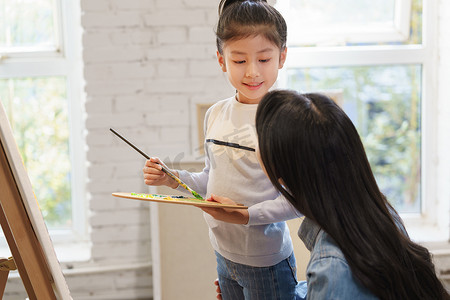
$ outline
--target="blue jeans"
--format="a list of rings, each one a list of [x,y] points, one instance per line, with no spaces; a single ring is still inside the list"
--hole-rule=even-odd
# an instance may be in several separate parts
[[[256,267],[235,263],[223,257],[216,252],[218,278],[223,300],[239,300],[243,299],[250,300],[290,300],[299,299],[296,295],[297,280],[296,273],[296,263],[294,254],[291,254],[288,258],[273,266],[265,267]]]

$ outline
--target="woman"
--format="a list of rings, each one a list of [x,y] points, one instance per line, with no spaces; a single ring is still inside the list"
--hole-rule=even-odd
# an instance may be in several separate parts
[[[260,102],[256,116],[256,127],[258,136],[260,159],[273,185],[306,217],[299,231],[299,235],[311,252],[311,257],[307,270],[307,297],[311,299],[450,299],[449,295],[436,275],[430,254],[427,249],[415,243],[408,237],[398,214],[378,188],[356,128],[342,109],[326,96],[319,94],[302,94],[292,91],[274,91],[268,93]]]

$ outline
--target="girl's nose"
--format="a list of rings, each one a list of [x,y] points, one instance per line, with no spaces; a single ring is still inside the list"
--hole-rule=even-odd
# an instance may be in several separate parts
[[[253,63],[249,63],[247,68],[246,71],[246,77],[253,78],[257,77],[259,76],[259,72],[257,64]]]

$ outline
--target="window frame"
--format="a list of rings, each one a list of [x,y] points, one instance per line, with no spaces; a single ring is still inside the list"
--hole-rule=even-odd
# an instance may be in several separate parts
[[[15,49],[19,52],[13,52],[14,48],[0,54],[0,79],[6,79],[28,77],[36,77],[59,76],[66,78],[66,88],[68,103],[69,144],[71,165],[71,185],[72,225],[71,229],[48,229],[54,243],[83,242],[87,241],[86,202],[84,177],[85,179],[85,156],[83,135],[82,108],[83,98],[82,89],[81,38],[80,9],[76,1],[70,1],[54,0],[56,12],[55,20],[57,39],[57,46],[53,51],[36,47],[36,51],[21,51],[21,47]]]
[[[407,40],[409,36],[410,16],[412,0],[395,0],[394,13],[394,19],[391,26],[387,25],[383,26],[374,25],[365,27],[355,26],[350,25],[345,27],[343,26],[338,26],[334,28],[323,28],[313,29],[307,33],[297,34],[291,34],[291,43],[298,45],[311,45],[331,40],[339,42],[343,42],[354,43],[354,42],[363,43],[394,42]],[[291,0],[278,0],[276,6],[280,11],[289,12],[290,4]],[[287,23],[291,17],[289,13],[284,13]]]
[[[0,48],[0,60],[19,58],[32,59],[38,59],[44,57],[52,58],[53,57],[62,57],[64,54],[64,44],[63,40],[65,36],[62,26],[56,26],[54,34],[55,40],[55,48],[47,47],[22,47]],[[63,8],[64,4],[59,0],[52,0],[55,12],[54,20],[55,24],[59,25],[62,24],[63,16]]]
[[[422,45],[397,45],[333,47],[288,47],[288,53],[284,68],[280,70],[277,88],[287,88],[287,69],[292,68],[327,67],[338,66],[342,67],[353,66],[371,66],[395,64],[422,64],[422,88],[421,107],[422,111],[421,148],[421,214],[406,213],[401,215],[412,238],[418,241],[431,242],[447,240],[449,236],[449,229],[448,224],[449,220],[448,207],[446,200],[449,195],[437,191],[442,191],[442,181],[435,180],[445,166],[437,163],[445,153],[444,145],[439,144],[438,123],[444,120],[437,118],[439,103],[442,99],[438,99],[437,86],[438,46],[437,33],[438,6],[435,1],[423,0],[423,16]],[[285,5],[289,0],[278,0],[276,4]],[[411,1],[398,0],[403,3],[411,3]]]

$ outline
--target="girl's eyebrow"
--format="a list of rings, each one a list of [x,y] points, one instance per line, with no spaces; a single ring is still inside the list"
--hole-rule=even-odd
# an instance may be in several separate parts
[[[268,52],[272,52],[275,50],[272,48],[267,48],[263,49],[257,52],[258,53]]]
[[[275,51],[271,48],[267,48],[263,49],[259,51],[256,52],[258,53],[272,52]],[[233,54],[244,55],[248,53],[244,52],[238,50],[234,50],[230,52]]]

